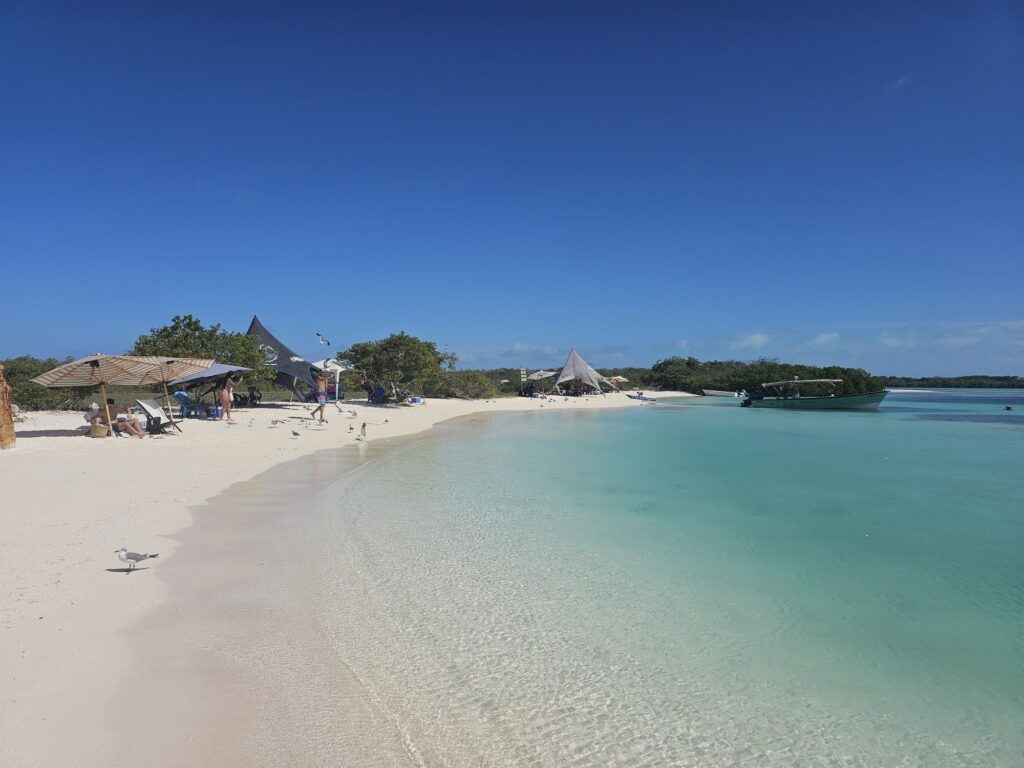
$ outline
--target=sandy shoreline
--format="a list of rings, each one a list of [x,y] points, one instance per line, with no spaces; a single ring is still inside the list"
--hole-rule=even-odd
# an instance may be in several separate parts
[[[160,653],[133,652],[149,629],[139,623],[147,617],[162,616],[151,625],[153,639],[167,637],[158,631],[162,621],[198,620],[211,599],[161,612],[171,593],[158,572],[186,539],[194,509],[233,486],[291,460],[328,449],[356,445],[355,434],[365,420],[370,442],[420,433],[441,422],[472,413],[644,407],[619,393],[605,397],[561,400],[430,401],[423,407],[372,407],[356,402],[341,404],[355,416],[329,408],[327,426],[309,426],[306,406],[277,404],[239,413],[238,425],[189,420],[184,435],[144,440],[79,438],[73,430],[82,423],[79,413],[34,412],[18,428],[18,448],[0,453],[4,535],[0,543],[0,663],[5,683],[0,714],[0,765],[113,764],[182,765],[182,742],[209,758],[220,750],[200,733],[180,734],[158,729],[167,741],[158,751],[151,742],[124,750],[141,724],[154,724],[146,690],[127,691],[123,681],[149,679],[176,690],[179,703],[206,723],[246,722],[245,710],[226,716],[223,707],[246,701],[243,689],[228,687],[224,701],[212,701],[188,681],[202,681],[205,670],[193,668],[196,657],[160,639]],[[112,551],[122,544],[137,551],[160,551],[161,557],[146,570],[126,577]],[[380,728],[369,711],[362,723],[376,735]],[[223,568],[237,568],[245,559],[228,557]],[[222,737],[222,762],[233,754]]]

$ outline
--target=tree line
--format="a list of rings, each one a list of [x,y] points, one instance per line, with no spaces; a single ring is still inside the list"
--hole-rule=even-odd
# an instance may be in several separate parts
[[[485,398],[520,394],[520,368],[459,369],[457,357],[431,342],[400,331],[383,339],[354,343],[336,356],[353,369],[341,374],[341,382],[348,392],[383,390],[387,399],[400,400],[411,394],[437,398]],[[887,386],[926,387],[1021,387],[1024,383],[1020,377],[973,376],[915,378],[874,376],[863,369],[783,363],[775,359],[708,361],[675,356],[657,361],[652,367],[598,368],[605,377],[622,376],[629,380],[626,387],[694,392],[706,389],[754,391],[766,382],[794,379],[843,379],[834,391],[838,394],[856,394],[881,390]],[[250,383],[270,389],[275,375],[255,337],[223,329],[219,324],[205,325],[192,315],[174,316],[169,324],[140,335],[125,354],[212,358],[220,362],[254,369],[246,377]],[[25,355],[4,360],[5,374],[14,392],[13,401],[25,410],[82,408],[95,395],[90,388],[46,389],[29,380],[69,360],[41,359]],[[553,379],[540,383],[549,387]],[[815,394],[812,386],[805,394]]]

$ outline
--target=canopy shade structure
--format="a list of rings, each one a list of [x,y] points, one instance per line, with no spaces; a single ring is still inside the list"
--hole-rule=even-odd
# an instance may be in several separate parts
[[[824,383],[834,384],[843,382],[843,379],[804,379],[794,378],[796,379],[767,383],[763,383],[762,387],[775,387],[790,384],[801,384]]]
[[[219,378],[233,372],[249,372],[253,369],[242,366],[238,366],[219,363],[214,363],[207,369],[183,376],[167,383],[172,386],[178,386],[196,384],[208,380]]]
[[[541,370],[530,374],[526,377],[528,381],[536,381],[551,377],[556,375],[559,373],[556,371]]]
[[[271,334],[255,315],[246,334],[256,338],[259,346],[266,356],[266,364],[272,366],[277,372],[276,381],[302,399],[307,399],[307,395],[299,391],[298,386],[299,382],[303,382],[309,387],[315,387],[315,382],[310,370],[312,364],[297,354]]]
[[[105,385],[136,386],[164,382],[165,396],[170,407],[170,400],[165,383],[172,378],[206,370],[213,364],[213,359],[181,358],[154,356],[125,356],[97,353],[55,368],[31,380],[47,388],[66,387],[84,387],[101,386],[108,425],[112,424],[106,400]]]
[[[354,370],[351,366],[346,364],[335,358],[328,358],[312,363],[312,366],[323,371],[329,371],[334,370],[343,371]]]
[[[572,349],[556,381],[556,386],[560,387],[564,384],[569,382],[578,381],[582,387],[600,391],[602,382],[615,390],[615,385],[591,367],[576,351]]]

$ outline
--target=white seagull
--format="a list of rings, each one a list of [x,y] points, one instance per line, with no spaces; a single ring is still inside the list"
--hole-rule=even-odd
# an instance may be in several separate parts
[[[129,564],[129,571],[133,570],[139,562],[149,559],[158,557],[160,553],[144,553],[142,554],[128,551],[126,546],[114,551],[119,560]]]
[[[328,340],[318,332],[315,332],[315,334],[318,338],[321,344],[329,346],[331,345],[331,342]]]

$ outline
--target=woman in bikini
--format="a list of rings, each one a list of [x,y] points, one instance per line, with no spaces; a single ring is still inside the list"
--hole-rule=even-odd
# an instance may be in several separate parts
[[[216,393],[222,407],[222,412],[218,420],[226,419],[228,423],[234,423],[231,412],[233,388],[239,383],[233,378],[233,374],[229,372],[221,382]]]

